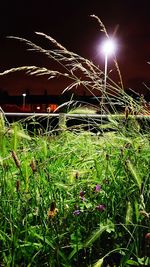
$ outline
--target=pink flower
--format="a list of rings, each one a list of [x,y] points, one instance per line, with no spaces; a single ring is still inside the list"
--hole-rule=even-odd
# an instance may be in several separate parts
[[[97,210],[102,212],[103,210],[104,212],[106,208],[105,205],[101,204],[97,206],[96,207]]]
[[[85,197],[84,196],[85,192],[84,191],[80,191],[80,199],[83,201],[85,201]]]
[[[95,187],[95,192],[99,192],[101,189],[101,187],[98,183]]]
[[[84,196],[84,191],[80,191],[80,197],[83,198]]]

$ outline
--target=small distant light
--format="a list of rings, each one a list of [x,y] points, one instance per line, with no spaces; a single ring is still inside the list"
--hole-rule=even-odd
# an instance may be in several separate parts
[[[21,95],[25,97],[26,95],[26,93],[24,93]]]
[[[36,109],[39,110],[40,110],[40,106],[37,106]]]

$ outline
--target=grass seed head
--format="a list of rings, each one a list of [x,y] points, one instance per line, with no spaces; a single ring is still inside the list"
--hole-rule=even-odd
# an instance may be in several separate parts
[[[145,210],[141,210],[140,213],[142,216],[148,219],[149,219],[150,215],[149,217],[149,212],[148,214]]]
[[[35,171],[36,173],[37,168],[35,159],[32,159],[30,163],[30,166],[34,174]]]
[[[16,183],[16,191],[19,192],[20,190],[20,180],[17,180]]]
[[[125,118],[127,121],[129,114],[129,108],[127,106],[125,109]]]
[[[12,158],[13,158],[17,168],[20,168],[21,164],[19,159],[18,158],[17,153],[16,155],[15,151],[12,150],[11,152]]]

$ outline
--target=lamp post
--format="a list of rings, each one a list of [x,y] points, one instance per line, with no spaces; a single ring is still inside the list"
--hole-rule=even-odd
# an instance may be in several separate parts
[[[26,93],[24,93],[22,94],[23,98],[23,111],[25,108],[25,101]]]
[[[109,38],[103,42],[102,47],[102,51],[104,55],[105,59],[104,77],[104,87],[102,93],[102,107],[103,107],[105,100],[106,87],[107,83],[107,78],[108,62],[108,57],[114,54],[116,49],[116,44],[114,40]]]

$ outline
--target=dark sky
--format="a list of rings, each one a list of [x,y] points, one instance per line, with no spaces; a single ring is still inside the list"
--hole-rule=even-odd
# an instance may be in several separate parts
[[[10,1],[6,0],[1,3],[0,16],[0,72],[12,67],[24,65],[40,65],[44,66],[46,63],[45,59],[38,55],[32,55],[31,52],[27,52],[25,46],[16,40],[6,39],[6,36],[10,35],[24,37],[36,42],[37,38],[34,32],[39,31],[43,32],[51,36],[61,43],[70,50],[90,59],[102,69],[104,68],[104,61],[98,53],[98,44],[100,44],[105,36],[100,30],[99,25],[90,15],[94,14],[100,18],[107,29],[109,35],[113,34],[117,27],[116,37],[118,44],[117,58],[120,68],[125,87],[126,88],[130,87],[140,92],[144,89],[143,82],[150,86],[150,65],[146,62],[150,61],[150,0],[145,0],[141,1],[135,0],[117,1],[99,0],[73,0],[67,1],[63,0],[57,1],[46,0],[36,1],[32,0]],[[23,90],[30,88],[33,93],[44,91],[46,89],[55,91],[58,87],[45,80],[29,79],[14,75],[4,79],[0,78],[0,88],[8,90],[10,94],[22,93]],[[63,90],[62,80],[59,85],[59,89]],[[148,90],[143,92],[148,94]]]

